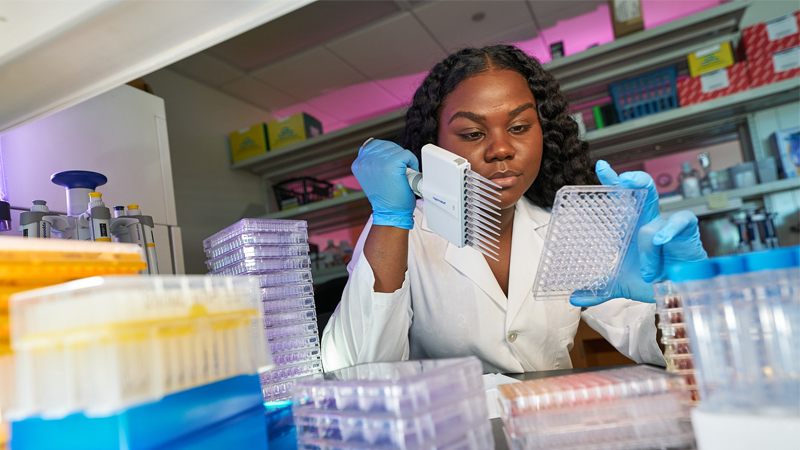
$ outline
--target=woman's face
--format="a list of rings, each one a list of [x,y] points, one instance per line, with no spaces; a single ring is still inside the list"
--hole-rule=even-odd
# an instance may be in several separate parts
[[[502,187],[502,200],[500,206],[504,209],[513,207],[534,182],[541,164],[543,144],[541,127],[538,118],[535,99],[524,77],[517,72],[506,70],[491,70],[462,81],[451,94],[447,96],[441,109],[439,120],[438,145],[468,160],[473,170],[490,179]]]

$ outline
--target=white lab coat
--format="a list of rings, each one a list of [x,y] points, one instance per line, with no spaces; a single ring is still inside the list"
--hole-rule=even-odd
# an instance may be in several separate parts
[[[508,297],[503,293],[483,255],[471,247],[458,248],[435,233],[426,224],[423,200],[418,200],[414,215],[415,224],[409,235],[408,267],[402,287],[392,293],[377,293],[373,290],[374,274],[362,250],[371,224],[370,220],[361,235],[348,268],[349,278],[340,303],[328,322],[322,337],[322,360],[326,371],[374,361],[457,357],[473,355],[481,359],[486,372],[510,373],[568,368],[572,367],[569,354],[581,317],[621,352],[635,361],[663,365],[667,364],[656,342],[655,305],[624,299],[615,299],[583,311],[566,301],[538,301],[533,298],[532,289],[551,214],[523,198],[516,205],[513,225]]]

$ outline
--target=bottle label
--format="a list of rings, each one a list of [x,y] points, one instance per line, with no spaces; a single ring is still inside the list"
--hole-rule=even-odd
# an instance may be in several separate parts
[[[683,194],[685,198],[696,198],[701,196],[699,180],[696,178],[687,178],[681,181]]]

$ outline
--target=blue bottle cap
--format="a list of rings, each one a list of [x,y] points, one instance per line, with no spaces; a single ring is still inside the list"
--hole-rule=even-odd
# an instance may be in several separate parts
[[[107,178],[103,175],[99,173],[88,171],[72,170],[74,171],[64,171],[56,173],[51,176],[51,181],[55,184],[69,189],[76,188],[86,188],[94,190],[99,186],[107,183]]]
[[[716,262],[719,271],[719,275],[730,275],[739,274],[747,272],[747,267],[746,260],[743,256],[737,255],[730,256],[726,256],[712,259]]]
[[[792,249],[777,249],[766,251],[752,253],[745,255],[748,271],[752,272],[764,270],[771,270],[789,268],[795,266],[795,258]]]
[[[669,269],[669,279],[674,282],[679,283],[683,282],[710,279],[718,275],[719,270],[714,260],[702,260],[704,261],[682,263],[673,265]]]

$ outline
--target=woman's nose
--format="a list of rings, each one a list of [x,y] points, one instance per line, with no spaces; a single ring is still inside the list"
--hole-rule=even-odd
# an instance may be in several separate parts
[[[515,154],[515,150],[510,142],[502,137],[495,137],[489,141],[484,157],[486,162],[501,161],[513,158]]]

